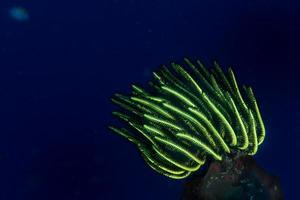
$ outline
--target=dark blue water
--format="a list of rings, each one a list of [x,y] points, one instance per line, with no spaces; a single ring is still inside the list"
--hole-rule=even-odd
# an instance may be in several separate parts
[[[219,1],[215,0],[203,1],[198,0],[176,1],[172,0],[158,1],[119,0],[79,1],[16,1],[1,0],[0,5],[0,187],[0,200],[108,200],[129,199],[133,200],[178,199],[182,188],[183,181],[174,181],[155,173],[140,158],[134,146],[116,135],[111,134],[106,127],[114,121],[110,114],[114,107],[109,99],[115,92],[128,92],[131,83],[145,84],[157,66],[174,61],[181,61],[183,57],[199,58],[208,64],[215,58],[224,66],[232,65],[240,81],[253,86],[266,124],[267,136],[256,157],[257,161],[266,169],[280,178],[286,199],[298,199],[300,136],[299,80],[300,74],[299,54],[300,50],[300,4],[293,0],[281,1]],[[22,7],[26,12],[17,13],[18,17],[11,15],[11,8]]]

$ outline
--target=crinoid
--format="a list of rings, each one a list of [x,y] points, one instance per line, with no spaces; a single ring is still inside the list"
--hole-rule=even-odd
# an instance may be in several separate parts
[[[110,125],[110,129],[134,143],[149,166],[158,172],[171,178],[178,179],[184,178],[196,171],[209,159],[214,159],[220,161],[227,156],[238,153],[245,155],[254,155],[265,137],[265,129],[257,103],[251,87],[244,86],[240,88],[231,67],[225,74],[216,62],[211,69],[206,68],[199,60],[195,64],[186,58],[184,66],[172,62],[170,67],[162,66],[154,75],[153,81],[149,82],[149,88],[145,90],[135,85],[132,86],[132,94],[128,96],[117,94],[111,100],[121,107],[122,111],[113,112],[114,115],[127,123],[127,128],[117,128]]]

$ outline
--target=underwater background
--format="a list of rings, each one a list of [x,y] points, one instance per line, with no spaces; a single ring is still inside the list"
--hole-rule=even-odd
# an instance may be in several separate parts
[[[185,1],[171,0],[157,1],[120,0],[80,1],[56,1],[44,0],[36,1],[0,0],[0,6],[0,200],[41,200],[110,200],[123,199],[140,200],[179,199],[185,180],[172,180],[158,174],[146,165],[133,145],[108,130],[107,126],[115,122],[110,112],[116,107],[110,102],[110,97],[116,92],[129,92],[132,82],[144,86],[152,75],[152,71],[162,64],[168,64],[172,61],[182,62],[183,58],[200,59],[207,65],[211,65],[213,60],[218,60],[223,67],[232,66],[235,70],[239,82],[253,86],[266,126],[266,138],[255,157],[257,162],[268,171],[280,178],[286,199],[299,199],[300,139],[300,88],[300,60],[300,1],[259,0],[245,1],[189,0]]]

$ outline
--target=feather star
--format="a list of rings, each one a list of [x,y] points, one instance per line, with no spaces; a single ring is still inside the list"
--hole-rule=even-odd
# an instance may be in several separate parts
[[[114,132],[126,138],[136,145],[142,156],[148,165],[157,172],[173,179],[182,179],[196,171],[209,159],[214,159],[220,161],[229,155],[238,152],[250,155],[256,154],[258,147],[263,141],[265,137],[265,129],[258,105],[251,87],[244,86],[240,89],[233,71],[230,67],[225,74],[216,61],[212,69],[206,68],[198,59],[195,64],[185,57],[185,66],[174,63],[169,67],[163,66],[157,71],[153,73],[153,81],[149,82],[147,90],[132,84],[132,95],[127,95],[116,94],[111,100],[120,107],[121,110],[112,113],[126,123],[126,128],[108,127]]]

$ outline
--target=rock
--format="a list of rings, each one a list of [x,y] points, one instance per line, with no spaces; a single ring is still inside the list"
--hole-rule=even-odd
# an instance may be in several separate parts
[[[269,174],[263,169],[257,165],[252,156],[237,156],[233,158],[226,158],[221,162],[216,162],[218,161],[211,162],[205,174],[199,174],[192,177],[186,183],[181,200],[280,200],[284,199],[278,178]]]

